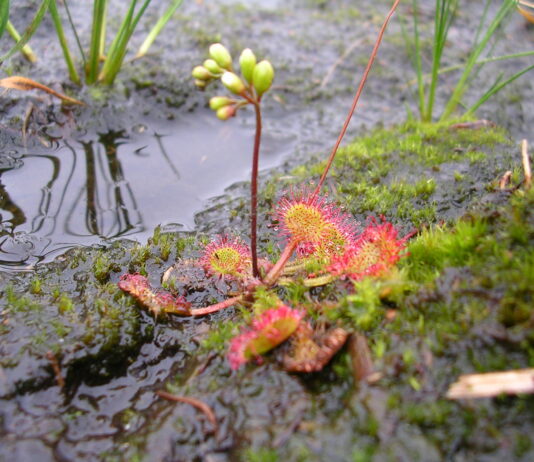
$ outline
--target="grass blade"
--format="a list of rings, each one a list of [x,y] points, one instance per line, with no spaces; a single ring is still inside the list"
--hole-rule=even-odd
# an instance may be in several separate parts
[[[105,26],[105,21],[107,5],[107,0],[94,0],[93,11],[93,18],[91,36],[91,40],[89,52],[89,58],[87,64],[86,75],[87,83],[91,84],[96,82],[98,74],[102,47],[103,29]]]
[[[127,45],[141,17],[152,0],[145,0],[145,1],[134,16],[135,5],[137,1],[133,0],[127,15],[121,26],[120,30],[113,42],[111,46],[104,66],[99,76],[99,81],[109,85],[112,84],[122,65],[127,49]]]
[[[29,62],[33,63],[37,61],[37,57],[29,45],[26,43],[20,51],[23,55]],[[15,42],[19,42],[21,40],[21,36],[11,22],[8,19],[6,26],[8,32],[15,41]]]
[[[67,0],[64,0],[63,2],[69,23],[77,44],[83,64],[83,67],[86,68],[86,63],[87,61],[84,50],[81,44],[81,42],[72,18],[68,4]]]
[[[177,9],[183,2],[183,0],[174,0],[151,30],[140,47],[135,57],[135,58],[139,58],[145,55],[152,44]]]
[[[509,84],[526,73],[534,69],[534,65],[531,65],[518,72],[510,77],[506,80],[499,83],[498,80],[475,104],[470,107],[466,113],[466,116],[470,116],[474,114],[475,111],[491,97],[497,93]]]
[[[118,69],[120,69],[130,35],[129,33],[134,15],[137,0],[132,0],[129,8],[110,47],[104,64],[102,70],[98,76],[98,80],[110,85],[114,79],[114,74],[118,73]]]
[[[515,5],[515,0],[504,0],[494,18],[488,27],[484,35],[471,53],[465,65],[464,70],[449,100],[446,105],[440,120],[444,120],[451,116],[464,94],[469,82],[470,77],[474,67],[489,41],[499,26],[510,12],[512,7]]]
[[[428,122],[432,120],[433,110],[439,76],[439,69],[441,64],[441,60],[449,29],[453,21],[458,3],[458,0],[436,0],[436,9],[435,18],[434,37],[433,58],[431,74],[431,79],[429,91],[427,99],[427,107],[422,119]]]
[[[15,45],[4,55],[0,57],[0,64],[14,54],[18,52],[23,48],[33,35],[35,31],[41,22],[49,6],[50,0],[43,0],[38,9],[34,17],[31,22]],[[9,25],[9,20],[6,26],[7,28]]]
[[[9,0],[3,0],[0,4],[0,38],[1,38],[5,30],[8,21],[9,15]]]
[[[49,7],[51,15],[56,31],[57,36],[64,55],[65,62],[66,62],[69,74],[70,79],[75,83],[79,85],[81,83],[80,78],[77,72],[68,46],[59,14],[57,7],[56,0],[51,0]]]
[[[496,56],[482,59],[477,61],[475,64],[477,66],[485,65],[486,64],[506,60],[527,57],[534,55],[534,51],[524,51],[526,52],[521,52],[504,55]],[[442,70],[438,73],[443,74],[462,69],[466,65],[462,64],[459,64],[440,69]]]
[[[413,0],[413,10],[414,32],[414,53],[415,51],[414,61],[417,78],[417,82],[419,99],[419,107],[420,115],[423,116],[425,104],[425,87],[423,79],[422,56],[422,50],[420,42],[418,11],[418,0]]]
[[[491,4],[491,0],[486,0],[486,3],[480,20],[477,29],[473,43],[474,43],[475,46],[479,41],[480,36],[482,32],[483,26],[486,20],[487,16],[489,12],[489,8]]]

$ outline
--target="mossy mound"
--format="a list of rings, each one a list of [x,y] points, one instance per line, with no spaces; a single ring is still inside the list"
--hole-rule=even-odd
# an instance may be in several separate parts
[[[511,143],[506,133],[500,128],[489,125],[483,125],[477,128],[459,128],[470,124],[439,123],[431,124],[411,121],[392,129],[376,129],[369,135],[357,139],[338,152],[328,181],[332,196],[358,218],[365,220],[369,214],[382,215],[398,224],[417,227],[438,221],[456,218],[462,214],[473,199],[478,199],[496,186],[496,182],[506,170],[513,169],[517,180],[519,166],[511,154]],[[320,174],[325,163],[321,162],[312,167],[302,166],[293,171],[300,182],[308,176]]]
[[[486,126],[473,131],[410,123],[389,131],[381,129],[343,149],[335,163],[328,191],[363,223],[368,215],[385,215],[405,232],[418,228],[408,245],[408,254],[388,276],[352,283],[341,281],[309,290],[298,280],[272,291],[258,293],[258,304],[267,303],[275,295],[292,305],[307,309],[312,317],[337,323],[366,336],[380,380],[372,385],[354,381],[349,352],[343,350],[322,372],[300,376],[286,373],[276,362],[280,350],[266,356],[264,365],[249,364],[233,374],[225,358],[227,342],[247,316],[247,310],[231,309],[203,319],[172,318],[154,320],[115,287],[121,273],[145,273],[156,288],[164,271],[179,258],[197,258],[205,237],[184,238],[156,231],[147,246],[121,242],[104,249],[77,249],[32,274],[6,277],[3,282],[3,311],[7,320],[1,327],[3,424],[11,438],[2,455],[44,442],[63,460],[259,460],[474,460],[529,460],[534,456],[531,441],[534,403],[532,396],[513,396],[473,401],[449,401],[444,394],[460,374],[533,367],[534,190],[522,190],[519,157],[502,131]],[[269,183],[263,191],[262,255],[275,256],[279,237],[269,214],[279,192],[321,171],[321,165],[308,164],[295,170],[292,178]],[[219,424],[217,435],[192,407],[161,400],[154,392],[161,388],[206,402],[213,409]],[[248,232],[246,200],[240,199],[217,210],[227,218],[211,223],[210,229]],[[219,300],[222,294],[202,287],[185,295],[195,304]],[[52,351],[67,381],[61,390],[47,352]],[[509,190],[500,190],[497,182],[506,169],[514,172]],[[168,289],[183,291],[183,280]]]

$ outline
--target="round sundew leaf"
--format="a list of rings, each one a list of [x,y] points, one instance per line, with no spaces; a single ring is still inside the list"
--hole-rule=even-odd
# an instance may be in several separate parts
[[[228,356],[228,360],[232,369],[237,369],[243,364],[251,359],[269,351],[283,342],[294,333],[304,315],[303,311],[296,310],[284,305],[279,305],[278,307],[269,309],[265,311],[252,321],[250,328],[232,339],[230,345]]]
[[[299,323],[299,319],[291,318],[282,318],[267,326],[259,332],[255,338],[251,340],[245,349],[245,357],[248,359],[265,353],[279,345],[290,337],[297,328]]]

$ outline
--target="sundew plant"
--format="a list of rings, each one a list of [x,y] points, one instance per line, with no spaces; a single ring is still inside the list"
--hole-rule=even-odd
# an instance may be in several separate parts
[[[231,368],[236,369],[253,359],[261,363],[261,356],[290,338],[291,352],[285,356],[284,366],[287,370],[307,372],[320,370],[343,345],[349,333],[339,326],[332,326],[320,343],[316,343],[314,318],[319,315],[289,303],[279,298],[275,289],[278,284],[287,284],[296,273],[306,287],[322,286],[337,280],[359,281],[368,278],[379,278],[388,274],[405,254],[405,244],[409,236],[400,237],[391,223],[371,216],[363,228],[322,193],[322,186],[357,104],[382,39],[386,27],[400,0],[396,0],[383,24],[346,120],[316,187],[298,186],[284,193],[273,211],[279,222],[280,235],[286,241],[277,261],[259,258],[256,250],[257,206],[257,169],[260,152],[261,128],[261,101],[270,88],[274,78],[274,69],[269,61],[257,59],[253,51],[247,48],[240,53],[238,73],[234,67],[232,56],[226,47],[219,43],[210,46],[208,59],[191,71],[197,86],[202,89],[209,84],[220,80],[231,95],[212,97],[210,106],[220,120],[227,120],[248,106],[253,106],[256,117],[256,132],[252,158],[250,247],[242,236],[218,235],[204,247],[201,258],[192,264],[203,269],[206,277],[233,284],[237,294],[221,302],[203,307],[194,307],[183,297],[152,288],[145,276],[138,274],[124,274],[118,283],[120,288],[133,296],[156,316],[166,314],[185,316],[203,316],[236,305],[242,305],[249,313],[241,332],[230,341],[227,358]]]

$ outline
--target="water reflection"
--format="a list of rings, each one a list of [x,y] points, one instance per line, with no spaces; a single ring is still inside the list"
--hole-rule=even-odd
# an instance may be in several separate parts
[[[87,234],[108,238],[112,238],[122,236],[133,230],[141,231],[143,229],[141,216],[138,210],[131,187],[124,179],[123,169],[118,158],[118,147],[126,143],[125,132],[111,132],[99,136],[98,143],[88,142],[81,142],[85,156],[86,184],[81,185],[75,195],[72,207],[68,214],[65,225],[67,234],[74,236],[83,236]],[[82,209],[85,218],[82,224],[74,218],[79,214]]]
[[[129,237],[143,241],[150,235],[156,225],[161,224],[170,230],[193,230],[195,213],[201,210],[207,199],[221,194],[231,183],[248,179],[253,132],[251,125],[244,128],[238,120],[223,124],[213,118],[212,114],[202,111],[181,121],[156,126],[148,124],[128,129],[87,136],[77,140],[63,141],[54,149],[28,151],[21,156],[20,167],[3,171],[0,175],[0,266],[4,269],[19,269],[30,268],[38,262],[49,259],[68,248],[77,245],[88,245],[120,237]],[[292,147],[288,140],[274,140],[267,137],[264,141],[262,168],[275,166]]]

